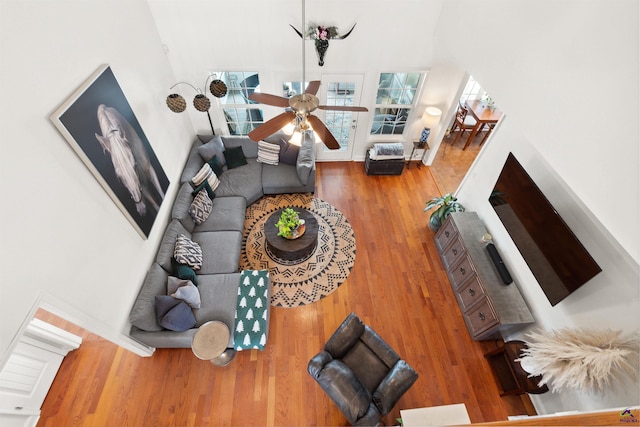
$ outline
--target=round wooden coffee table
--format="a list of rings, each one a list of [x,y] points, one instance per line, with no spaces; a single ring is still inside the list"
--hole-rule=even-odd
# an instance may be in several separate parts
[[[292,207],[299,215],[300,219],[305,219],[305,231],[303,235],[295,239],[288,239],[278,235],[278,229],[275,225],[278,221],[282,212],[285,209],[280,209],[274,212],[266,221],[264,226],[266,250],[269,255],[285,262],[300,262],[308,258],[314,251],[316,247],[318,238],[318,222],[312,213],[302,208]]]

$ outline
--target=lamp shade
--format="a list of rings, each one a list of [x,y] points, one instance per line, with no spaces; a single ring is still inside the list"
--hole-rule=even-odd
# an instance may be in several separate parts
[[[169,95],[166,100],[167,105],[171,111],[178,113],[183,112],[186,108],[186,102],[184,98],[180,95],[175,93]]]
[[[203,112],[208,111],[211,105],[209,98],[202,94],[197,94],[194,98],[193,103],[194,107],[199,111]]]
[[[425,128],[429,129],[437,125],[443,112],[439,108],[435,107],[427,107],[422,117],[422,119]]]
[[[226,84],[221,80],[217,79],[212,81],[209,88],[212,95],[218,98],[220,98],[224,97],[227,93],[227,88]]]

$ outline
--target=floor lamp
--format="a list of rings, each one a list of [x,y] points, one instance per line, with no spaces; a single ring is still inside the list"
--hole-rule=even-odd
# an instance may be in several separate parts
[[[211,106],[211,103],[208,97],[202,93],[202,91],[191,84],[186,82],[179,82],[170,87],[171,89],[180,84],[186,84],[196,91],[196,94],[193,100],[193,104],[197,111],[206,112],[211,128],[213,136],[215,133],[209,110]],[[179,113],[185,111],[186,107],[186,102],[183,96],[176,93],[172,93],[167,97],[166,102],[169,109],[174,112]],[[218,79],[214,79],[210,84],[209,89],[212,95],[218,98],[225,96],[227,92],[227,87],[225,83]],[[205,88],[208,81],[211,76],[209,76],[205,82]]]

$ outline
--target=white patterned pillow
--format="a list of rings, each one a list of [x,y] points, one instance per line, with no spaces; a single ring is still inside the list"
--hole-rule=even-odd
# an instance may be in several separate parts
[[[174,250],[174,257],[177,262],[188,266],[194,270],[198,270],[201,268],[203,261],[203,256],[201,248],[198,244],[182,234],[179,234],[177,238]]]
[[[220,182],[218,178],[211,168],[211,166],[207,163],[205,163],[196,175],[192,178],[192,182],[195,188],[199,186],[206,180],[211,188],[212,191],[215,191],[218,186]]]
[[[258,141],[258,154],[257,161],[263,163],[277,165],[279,160],[280,146],[272,143],[263,141]]]
[[[189,209],[189,212],[195,223],[198,225],[204,222],[209,216],[212,210],[213,205],[212,201],[209,197],[206,190],[203,189],[198,192],[193,201]]]

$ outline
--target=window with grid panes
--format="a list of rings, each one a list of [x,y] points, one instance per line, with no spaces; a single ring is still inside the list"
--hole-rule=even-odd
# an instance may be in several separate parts
[[[228,89],[227,93],[220,101],[230,135],[246,135],[251,131],[259,126],[264,122],[262,110],[258,104],[248,98],[254,92],[260,92],[259,87],[259,76],[257,72],[230,71],[216,73],[216,76],[226,84]]]
[[[376,99],[376,105],[373,118],[372,126],[370,132],[373,135],[381,134],[379,135],[392,134],[396,135],[404,133],[406,123],[414,105],[415,98],[420,80],[421,73],[381,73],[378,88]]]

